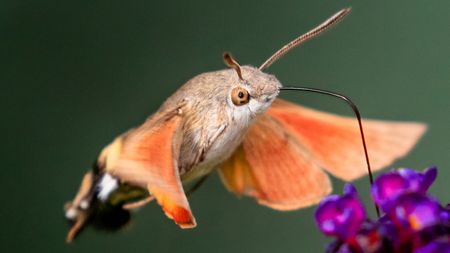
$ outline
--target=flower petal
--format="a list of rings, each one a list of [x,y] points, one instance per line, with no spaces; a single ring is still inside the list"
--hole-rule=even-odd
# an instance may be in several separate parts
[[[384,212],[388,212],[392,205],[391,202],[401,195],[410,192],[415,192],[425,194],[436,178],[437,174],[437,169],[434,167],[430,167],[421,173],[411,169],[405,168],[386,173],[378,177],[371,189],[372,196],[375,202],[381,207]]]
[[[315,215],[316,222],[319,228],[324,234],[337,237],[342,240],[347,240],[356,234],[360,226],[366,218],[366,214],[363,206],[357,194],[356,189],[352,186],[348,184],[345,188],[345,194],[342,196],[333,195],[326,198],[320,203]]]
[[[390,172],[391,173],[386,173],[378,177],[374,183],[371,189],[372,196],[375,202],[386,212],[385,208],[388,203],[406,190],[408,189],[409,185],[408,181],[398,173]]]
[[[441,218],[441,208],[438,202],[430,198],[418,193],[408,193],[410,194],[405,194],[397,198],[395,207],[392,208],[387,214],[396,225],[408,230],[415,231],[419,231],[425,228],[436,224],[440,222]]]
[[[414,253],[450,253],[450,242],[440,242],[436,241],[428,244],[415,250]]]

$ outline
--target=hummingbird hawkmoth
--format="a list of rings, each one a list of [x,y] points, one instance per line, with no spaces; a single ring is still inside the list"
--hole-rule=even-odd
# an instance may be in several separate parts
[[[311,109],[277,98],[282,86],[275,76],[262,71],[291,49],[316,36],[343,18],[351,10],[347,8],[340,11],[315,28],[284,46],[258,68],[251,66],[241,66],[228,54],[224,54],[224,61],[230,68],[197,75],[186,83],[164,102],[160,108],[141,125],[124,133],[103,149],[90,171],[85,174],[79,190],[74,199],[65,205],[65,217],[74,223],[67,236],[67,241],[71,241],[85,224],[92,223],[118,228],[127,222],[129,215],[127,210],[141,206],[155,199],[166,215],[182,228],[192,228],[196,226],[196,221],[192,212],[183,186],[197,179],[202,179],[216,169],[227,189],[234,193],[255,198],[260,204],[279,210],[291,210],[313,205],[331,192],[331,184],[325,171],[348,182],[366,174],[359,133],[352,118],[335,115]],[[373,169],[377,170],[387,166],[410,150],[426,130],[425,124],[410,122],[392,122],[373,120],[363,120],[365,136]]]

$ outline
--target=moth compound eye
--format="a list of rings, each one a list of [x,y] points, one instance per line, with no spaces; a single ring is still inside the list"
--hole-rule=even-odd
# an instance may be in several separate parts
[[[238,106],[243,105],[248,103],[250,99],[250,96],[247,90],[246,90],[243,88],[237,87],[233,89],[231,93],[231,99],[234,105]]]

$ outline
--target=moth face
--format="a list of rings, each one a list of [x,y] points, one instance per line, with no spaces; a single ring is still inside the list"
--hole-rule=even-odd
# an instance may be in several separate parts
[[[273,76],[262,72],[258,69],[250,66],[242,66],[242,72],[243,80],[236,78],[231,86],[229,93],[231,103],[229,103],[234,109],[243,113],[248,112],[252,116],[262,113],[267,110],[278,94],[281,87],[280,82]]]

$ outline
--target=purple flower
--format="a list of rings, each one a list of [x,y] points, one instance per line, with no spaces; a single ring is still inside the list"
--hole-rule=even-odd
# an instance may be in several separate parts
[[[355,251],[352,251],[349,245],[341,243],[342,242],[337,242],[333,244],[332,244],[327,248],[326,253],[352,253]]]
[[[450,227],[450,205],[449,203],[446,207],[441,209],[441,213],[440,214],[442,222],[449,225]]]
[[[360,229],[355,237],[355,248],[360,252],[364,251],[365,252],[376,253],[387,252],[390,245],[386,245],[384,241],[383,237],[386,237],[386,233],[391,231],[385,229],[385,225],[381,223],[367,221],[367,222],[363,223]]]
[[[422,172],[417,172],[410,169],[402,169],[385,173],[378,177],[371,189],[372,197],[384,212],[383,216],[375,220],[368,219],[363,206],[354,187],[349,184],[345,185],[343,196],[332,195],[326,198],[320,203],[315,215],[316,221],[320,229],[324,234],[336,237],[335,241],[329,244],[326,253],[450,253],[450,205],[444,207],[436,200],[426,193],[438,174],[436,168],[429,168]]]
[[[425,194],[437,176],[437,170],[434,166],[425,170],[423,173],[417,172],[411,169],[401,169],[383,174],[378,177],[371,189],[372,196],[375,202],[381,207],[383,211],[387,212],[397,197],[407,192],[415,192]]]
[[[438,202],[428,197],[416,192],[410,192],[402,195],[398,197],[395,204],[387,213],[387,214],[393,222],[395,224],[409,230],[414,231],[419,231],[423,229],[434,225],[440,222],[441,218],[441,208]]]
[[[320,204],[315,214],[316,221],[321,231],[327,235],[335,236],[345,241],[354,236],[358,231],[360,226],[366,218],[364,207],[361,202],[353,185],[347,184],[344,188],[344,195],[342,196],[332,195],[325,198]]]
[[[435,241],[426,245],[415,250],[414,253],[450,253],[450,242],[447,242]]]

